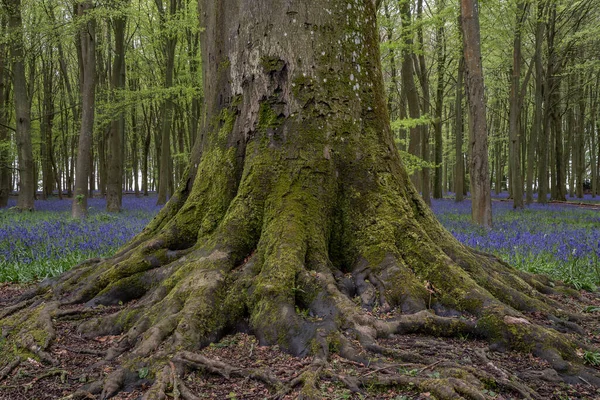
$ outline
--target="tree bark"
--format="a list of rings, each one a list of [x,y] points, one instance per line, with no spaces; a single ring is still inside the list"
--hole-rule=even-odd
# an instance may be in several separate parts
[[[488,159],[488,138],[485,105],[483,72],[481,62],[480,37],[479,27],[478,4],[477,0],[461,0],[461,25],[463,36],[463,46],[465,63],[467,95],[469,106],[469,121],[470,133],[469,137],[470,151],[470,187],[472,203],[472,218],[475,223],[487,227],[492,227],[492,217]]]
[[[584,195],[584,181],[586,177],[586,155],[585,148],[586,114],[587,88],[584,87],[584,81],[583,76],[580,76],[579,87],[578,112],[577,117],[577,128],[573,134],[577,136],[574,142],[573,153],[577,160],[576,167],[574,171],[576,184],[575,183],[577,197],[581,199]]]
[[[463,108],[463,97],[464,87],[463,83],[464,79],[464,57],[461,55],[459,59],[455,98],[455,123],[454,127],[455,131],[455,170],[454,179],[455,201],[460,202],[464,200],[464,180],[465,173],[464,168],[463,137],[464,131]]]
[[[554,162],[551,167],[553,171],[551,192],[553,200],[566,201],[565,172],[565,167],[563,161],[563,138],[562,121],[560,109],[560,88],[561,84],[560,67],[555,43],[557,32],[557,6],[554,2],[549,5],[549,20],[547,30],[547,38],[548,56],[546,77],[547,83],[548,99],[546,106],[548,109],[549,127],[552,131],[553,141],[553,157]]]
[[[42,121],[40,129],[41,138],[40,147],[40,154],[42,170],[42,198],[46,199],[51,196],[55,186],[55,179],[53,175],[52,163],[54,150],[53,147],[53,138],[54,106],[53,77],[55,73],[52,60],[53,56],[52,51],[49,49],[48,59],[42,59],[42,81],[43,92]]]
[[[420,108],[422,114],[430,118],[430,105],[431,101],[429,89],[429,81],[428,77],[424,51],[423,27],[423,0],[418,0],[417,7],[417,35],[419,46],[419,50],[417,58],[418,62],[418,75],[423,97]],[[430,168],[426,164],[421,171],[421,194],[427,205],[431,205]],[[424,163],[429,163],[430,159],[429,132],[429,123],[421,125],[421,156]]]
[[[400,0],[400,13],[402,24],[403,49],[402,54],[401,75],[403,90],[406,97],[409,118],[415,120],[419,119],[421,115],[417,90],[414,77],[414,67],[413,58],[414,50],[412,21],[412,17],[410,7],[411,0]],[[408,152],[419,159],[422,159],[422,125],[418,124],[410,129],[410,134],[408,148]],[[422,191],[422,183],[420,169],[418,167],[411,176],[411,180],[418,190]]]
[[[83,218],[87,216],[88,180],[90,173],[90,161],[94,122],[95,112],[96,58],[95,39],[96,41],[95,22],[93,19],[89,19],[84,25],[80,33],[81,48],[82,52],[81,63],[82,78],[81,95],[82,100],[81,125],[77,154],[76,175],[71,213],[73,218]],[[78,5],[78,14],[79,18],[86,17],[93,8],[92,0],[86,0]]]
[[[481,338],[500,349],[521,350],[543,358],[566,379],[582,379],[600,386],[599,372],[585,366],[576,350],[586,336],[560,333],[549,326],[556,315],[575,318],[560,310],[562,305],[547,295],[569,290],[542,277],[518,272],[496,258],[465,247],[443,229],[411,183],[392,138],[381,71],[374,2],[304,0],[292,3],[281,0],[202,0],[201,9],[203,69],[206,117],[181,186],[149,226],[111,258],[86,262],[56,280],[42,284],[1,309],[0,320],[6,345],[0,361],[2,369],[19,356],[44,355],[53,340],[54,321],[69,312],[81,311],[78,333],[86,336],[123,335],[109,356],[123,367],[105,377],[101,398],[109,398],[138,375],[140,364],[152,371],[152,385],[143,397],[148,400],[166,399],[169,389],[186,387],[178,372],[206,359],[194,353],[227,334],[242,330],[254,333],[261,345],[276,345],[295,355],[313,355],[313,368],[306,371],[298,398],[321,399],[310,382],[319,382],[330,353],[376,368],[369,375],[341,380],[355,389],[386,377],[398,378],[397,365],[373,359],[370,352],[431,369],[439,363],[421,355],[388,348],[377,339],[408,333]],[[438,398],[483,397],[491,377],[453,363],[450,367],[441,366],[443,374],[411,381],[418,389]],[[272,386],[285,389],[288,384],[276,380]],[[548,325],[535,322],[547,315]]]
[[[437,80],[435,106],[435,118],[434,127],[435,145],[434,162],[435,166],[434,173],[433,198],[440,200],[443,196],[443,148],[444,144],[442,130],[443,123],[442,122],[444,102],[444,93],[446,61],[446,50],[444,20],[442,19],[437,23],[435,47],[436,45],[437,71]],[[445,7],[445,0],[438,2],[437,6],[439,15]]]
[[[16,126],[16,137],[19,167],[19,192],[16,208],[22,211],[33,211],[35,192],[37,186],[34,177],[34,165],[31,135],[31,113],[25,73],[25,63],[24,42],[22,30],[23,26],[21,11],[21,0],[3,0],[8,14],[8,26],[11,33],[10,50],[12,60],[13,92]]]
[[[510,183],[513,200],[513,208],[520,209],[524,208],[523,199],[523,185],[521,177],[521,138],[519,126],[519,121],[521,110],[521,87],[520,82],[522,58],[521,51],[521,39],[522,31],[526,17],[526,5],[524,1],[518,1],[517,6],[515,26],[515,34],[513,44],[513,61],[511,78],[510,93],[509,130],[509,138],[510,142],[509,151],[510,172],[511,176]]]
[[[10,142],[9,123],[9,110],[8,106],[10,99],[10,76],[8,67],[8,47],[3,40],[0,44],[0,208],[4,208],[8,205],[8,201],[11,189],[11,167],[12,161],[9,149]],[[6,19],[0,16],[0,32],[6,32]]]
[[[542,48],[545,24],[542,19],[544,14],[544,3],[540,0],[537,4],[537,18],[535,26],[535,52],[534,56],[535,74],[534,109],[533,123],[527,149],[527,168],[526,191],[526,202],[529,206],[533,201],[534,169],[534,165],[536,161],[536,150],[545,145],[545,139],[541,138],[542,120],[543,112],[542,108],[543,96],[542,90],[543,80],[542,53]],[[546,168],[545,152],[543,158],[540,150],[537,155],[538,165],[538,186],[541,181],[541,167]]]
[[[122,153],[124,145],[125,116],[124,112],[120,112],[112,121],[107,139],[108,145],[108,151],[106,159],[106,203],[107,211],[112,212],[117,212],[121,211],[123,186],[123,162]],[[117,99],[122,98],[122,92],[125,87],[125,31],[127,20],[125,15],[122,14],[115,17],[112,22],[114,30],[114,41],[115,45],[111,81],[111,87],[113,98]],[[126,5],[128,1],[117,1],[115,4],[117,12],[124,12],[123,9]]]
[[[162,205],[166,203],[168,197],[169,185],[172,184],[172,176],[171,172],[172,166],[170,143],[173,107],[173,100],[168,97],[163,101],[161,115],[162,123],[161,128],[160,169],[157,204]],[[177,36],[164,32],[163,50],[165,58],[165,73],[164,88],[167,89],[173,87],[173,78],[175,58],[175,53],[177,41]],[[179,8],[179,0],[168,0],[169,4],[166,11],[161,0],[155,0],[156,5],[160,14],[161,24],[165,30],[165,25],[168,19],[173,18]]]

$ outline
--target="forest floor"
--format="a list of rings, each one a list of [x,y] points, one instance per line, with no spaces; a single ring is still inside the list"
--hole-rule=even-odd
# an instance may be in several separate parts
[[[101,380],[118,366],[118,359],[110,362],[104,360],[105,351],[118,343],[122,336],[109,336],[85,339],[76,334],[77,321],[60,321],[56,323],[57,336],[49,351],[60,364],[50,367],[32,359],[26,360],[0,383],[0,400],[95,399],[99,396],[85,391],[91,391],[89,383]],[[528,385],[543,399],[569,400],[574,399],[600,399],[600,390],[583,381],[574,385],[567,385],[555,374],[549,373],[548,363],[531,355],[514,352],[491,352],[486,343],[465,337],[457,339],[437,338],[420,335],[403,335],[384,340],[386,346],[398,349],[410,349],[437,358],[437,363],[419,368],[409,364],[396,363],[391,359],[385,360],[394,364],[395,371],[406,375],[436,378],[440,373],[435,371],[449,361],[483,370],[493,376],[504,375]],[[295,358],[274,347],[260,346],[253,336],[239,333],[223,338],[220,342],[204,348],[201,352],[204,356],[222,361],[234,366],[256,369],[268,369],[284,382],[292,382],[311,362],[311,358]],[[277,393],[259,381],[236,377],[226,378],[206,372],[192,372],[184,378],[185,385],[201,399],[270,399]],[[431,394],[416,392],[409,387],[363,388],[364,393],[352,393],[338,382],[322,379],[318,386],[323,399],[390,399],[401,400],[433,398]],[[338,375],[353,376],[365,376],[378,372],[371,366],[347,361],[334,354],[330,359],[329,367]],[[571,311],[581,311],[582,307],[592,305],[600,307],[600,293],[581,291],[581,299],[565,298],[558,299]],[[142,379],[114,398],[120,400],[137,400],[152,383],[146,379]],[[523,398],[516,393],[504,390],[490,382],[484,394],[489,399],[503,400]],[[0,284],[0,301],[20,294],[27,287],[15,284]],[[600,317],[585,328],[590,342],[600,346]],[[298,387],[282,398],[293,399],[298,398]],[[115,312],[120,307],[105,307],[105,313]],[[138,375],[143,378],[149,371],[139,370]],[[526,315],[534,320],[540,316]],[[381,356],[372,355],[373,359]]]

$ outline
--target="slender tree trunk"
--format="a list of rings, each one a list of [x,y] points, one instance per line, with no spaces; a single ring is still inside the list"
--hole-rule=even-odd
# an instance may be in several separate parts
[[[569,186],[568,192],[570,197],[574,197],[575,181],[575,174],[574,172],[577,168],[578,159],[576,152],[572,151],[574,146],[574,142],[576,139],[574,133],[578,128],[577,123],[575,120],[573,107],[569,107],[566,112],[566,124],[567,134],[564,152],[564,165],[566,165],[567,174],[566,178]]]
[[[53,145],[53,134],[54,108],[54,98],[55,94],[53,90],[54,81],[53,77],[55,73],[52,60],[53,56],[52,51],[49,50],[48,58],[42,61],[43,98],[42,117],[42,121],[40,129],[41,138],[40,147],[40,154],[42,170],[42,195],[44,199],[52,195],[54,188],[55,180],[53,173],[52,161],[54,152]]]
[[[417,71],[421,88],[423,99],[420,108],[422,114],[430,117],[430,106],[431,100],[429,88],[429,81],[424,52],[423,25],[423,0],[418,0],[417,5],[417,35],[419,47],[418,55],[416,58],[418,67]],[[426,203],[431,206],[430,167],[424,166],[421,171],[421,182],[422,196]],[[425,163],[429,163],[430,159],[429,134],[429,123],[421,125],[421,157]]]
[[[434,133],[435,131],[435,147],[434,160],[435,168],[434,173],[433,198],[439,199],[443,197],[443,150],[444,144],[443,140],[442,127],[444,92],[444,84],[446,64],[446,48],[444,22],[443,20],[438,23],[436,31],[436,47],[437,69],[437,84],[436,89],[435,112]],[[445,7],[445,0],[440,0],[437,5],[439,14]]]
[[[80,32],[80,36],[82,53],[82,60],[83,82],[81,90],[82,102],[82,117],[77,156],[76,177],[72,207],[72,218],[82,218],[87,216],[88,180],[90,173],[90,159],[94,125],[96,73],[95,22],[93,19],[89,19]],[[93,5],[91,0],[87,0],[78,5],[78,17],[86,17],[92,9]]]
[[[526,195],[526,203],[530,205],[533,201],[534,165],[536,161],[536,149],[546,146],[545,139],[541,137],[543,109],[542,108],[543,95],[542,91],[543,83],[542,48],[545,24],[542,19],[544,14],[544,6],[542,1],[538,1],[537,6],[537,20],[535,26],[535,52],[534,56],[535,74],[534,109],[533,123],[527,149],[527,172]],[[546,169],[545,151],[543,158],[540,150],[537,155],[538,163],[538,170],[539,172],[543,164]],[[541,175],[538,173],[538,186],[541,181]]]
[[[586,169],[585,144],[586,112],[587,88],[584,89],[584,79],[581,75],[579,85],[579,97],[578,102],[577,129],[574,133],[577,139],[574,144],[573,153],[577,155],[577,162],[575,170],[576,186],[576,194],[579,199],[583,198],[584,194],[584,182],[586,175],[585,173]]]
[[[488,135],[487,130],[484,91],[484,80],[481,59],[478,4],[477,0],[461,0],[461,25],[463,36],[467,94],[469,106],[469,121],[470,133],[469,137],[470,151],[470,187],[472,202],[472,218],[475,223],[487,227],[492,227],[492,215],[488,160]]]
[[[36,185],[34,174],[34,164],[31,134],[31,127],[30,104],[25,73],[25,60],[22,18],[21,13],[21,0],[4,0],[8,16],[8,25],[11,35],[11,39],[9,44],[12,58],[13,92],[16,126],[16,137],[19,166],[19,192],[16,209],[34,211],[34,201]]]
[[[553,137],[553,150],[552,159],[555,161],[551,164],[553,173],[551,193],[553,199],[561,201],[566,200],[565,183],[565,170],[563,162],[563,140],[562,121],[560,109],[560,92],[561,80],[557,52],[555,46],[555,42],[557,31],[556,23],[557,16],[556,3],[550,3],[549,20],[547,31],[548,63],[547,70],[547,83],[548,101],[546,105],[548,109],[549,124],[550,124]]]
[[[597,141],[596,137],[598,133],[596,128],[597,126],[597,120],[598,100],[597,96],[599,91],[600,75],[596,79],[595,85],[590,90],[590,105],[591,109],[590,111],[589,128],[590,152],[589,150],[590,158],[591,182],[591,195],[595,198],[598,193],[598,167],[597,169],[598,155],[596,152],[596,145]]]
[[[106,177],[106,201],[107,211],[112,212],[118,212],[121,210],[123,185],[123,162],[122,153],[124,145],[124,112],[120,112],[111,123],[107,139],[108,145],[108,151],[106,161],[107,170]],[[113,98],[118,99],[122,98],[122,92],[125,87],[125,31],[127,19],[123,14],[113,18],[115,48],[112,68],[111,85],[111,89],[113,93]],[[116,3],[118,9],[122,8],[127,4],[123,0]]]
[[[146,113],[146,109],[142,103],[142,111],[144,118],[144,124],[146,129],[146,133],[144,137],[143,145],[142,164],[142,191],[144,196],[149,196],[149,161],[150,147],[152,134],[152,125],[150,120],[150,116]]]
[[[412,20],[410,5],[411,0],[400,0],[400,13],[402,24],[402,29],[403,45],[401,71],[403,90],[405,94],[408,107],[408,117],[415,120],[421,117],[418,95],[414,77],[414,65],[413,58],[414,50]],[[422,124],[410,128],[410,137],[408,147],[408,152],[418,158],[422,158]],[[411,178],[411,179],[417,190],[422,191],[422,186],[421,175],[418,168]]]
[[[134,186],[134,192],[136,197],[140,196],[139,174],[140,170],[139,165],[139,153],[138,142],[141,137],[139,130],[138,123],[138,108],[134,106],[131,112],[131,131],[132,139],[131,137],[132,149],[132,167]],[[132,90],[136,90],[137,86],[136,84],[132,84]]]
[[[171,129],[172,123],[173,100],[168,98],[163,101],[161,113],[162,124],[161,128],[160,171],[157,204],[162,206],[167,202],[169,186],[172,181],[171,171],[172,167],[172,162],[170,144]],[[164,87],[168,89],[173,86],[173,78],[175,58],[175,53],[177,41],[176,36],[171,35],[164,38],[164,53],[166,62],[165,73]],[[155,0],[158,9],[161,16],[163,26],[167,18],[173,18],[178,10],[178,0],[169,0],[168,10],[163,9],[162,0]]]
[[[464,88],[463,84],[464,76],[464,58],[461,53],[458,65],[458,70],[455,97],[455,124],[454,128],[455,132],[455,161],[454,183],[455,199],[457,203],[464,200],[464,170],[463,135],[464,131],[463,110],[463,94]]]
[[[523,186],[521,176],[521,139],[519,125],[519,121],[521,110],[521,100],[520,95],[521,91],[520,80],[522,59],[521,52],[521,34],[526,16],[526,6],[523,0],[519,0],[517,4],[515,27],[515,34],[513,44],[513,59],[510,92],[509,133],[509,141],[510,183],[513,200],[513,208],[518,209],[523,209]]]
[[[10,135],[8,127],[9,125],[9,109],[8,105],[10,100],[10,75],[8,67],[8,47],[4,41],[0,41],[0,208],[4,208],[8,205],[8,201],[11,189],[11,179],[12,181],[11,170],[12,158],[9,151]],[[6,32],[6,19],[0,16],[0,32]]]

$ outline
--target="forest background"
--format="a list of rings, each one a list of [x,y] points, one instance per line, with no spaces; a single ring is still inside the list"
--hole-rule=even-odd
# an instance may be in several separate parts
[[[120,211],[123,191],[146,195],[157,190],[159,205],[164,203],[182,175],[202,119],[201,60],[196,2],[180,0],[120,0],[77,3],[55,0],[3,0],[0,30],[0,206],[6,206],[9,194],[19,191],[18,209],[33,209],[33,197],[74,196],[83,215],[88,195],[107,196],[107,210]],[[565,1],[508,1],[481,1],[480,19],[489,144],[490,183],[496,194],[507,189],[516,209],[530,203],[599,194],[600,143],[598,114],[600,17],[597,0]],[[419,1],[384,1],[380,10],[381,52],[391,120],[399,149],[416,185],[426,201],[454,192],[459,202],[469,190],[469,143],[458,3],[449,0]]]

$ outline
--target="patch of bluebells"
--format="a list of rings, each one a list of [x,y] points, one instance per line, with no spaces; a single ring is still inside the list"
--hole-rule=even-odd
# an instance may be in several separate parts
[[[70,218],[71,200],[52,199],[45,201],[35,201],[35,213],[18,213],[11,210],[16,204],[16,199],[10,199],[8,208],[0,210],[0,281],[14,281],[18,282],[36,280],[60,274],[80,262],[89,258],[107,256],[115,251],[143,229],[159,210],[155,197],[143,197],[123,196],[123,211],[118,214],[107,213],[105,198],[93,198],[88,200],[89,217],[83,221]]]
[[[497,255],[515,267],[534,273],[543,273],[583,288],[592,289],[600,284],[600,212],[595,208],[578,207],[571,205],[556,203],[545,205],[534,203],[522,210],[513,210],[511,201],[496,201],[492,202],[494,226],[490,231],[471,224],[471,204],[469,199],[457,204],[453,199],[432,200],[432,209],[444,226],[463,244]],[[599,200],[590,197],[589,202]]]

